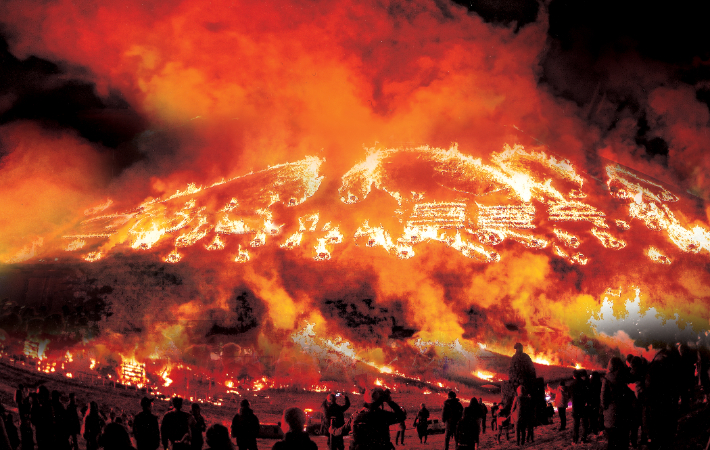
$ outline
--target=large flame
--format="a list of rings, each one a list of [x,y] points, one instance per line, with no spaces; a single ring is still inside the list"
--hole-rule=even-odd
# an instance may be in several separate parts
[[[74,76],[96,101],[82,116],[102,115],[100,105],[119,111],[110,123],[131,130],[119,146],[82,131],[52,128],[52,121],[14,121],[16,91],[0,97],[0,205],[0,249],[4,347],[44,362],[41,369],[79,376],[86,369],[108,374],[122,382],[176,391],[207,379],[238,393],[287,386],[319,391],[340,384],[347,390],[423,382],[430,393],[458,379],[502,380],[513,343],[520,341],[539,366],[598,367],[618,353],[651,353],[651,347],[678,341],[707,341],[710,229],[705,201],[710,165],[701,146],[710,127],[707,110],[687,84],[659,83],[645,93],[643,119],[672,146],[664,164],[627,147],[643,137],[629,124],[642,118],[614,116],[613,126],[598,123],[611,100],[604,96],[583,106],[556,95],[539,74],[549,48],[548,11],[518,27],[490,24],[461,6],[438,1],[258,3],[251,2],[78,4],[66,1],[30,3],[12,0],[0,4],[0,24],[9,37],[7,60],[34,67],[29,55],[58,63],[41,89],[48,90]],[[136,128],[121,125],[122,113],[138,118]]]

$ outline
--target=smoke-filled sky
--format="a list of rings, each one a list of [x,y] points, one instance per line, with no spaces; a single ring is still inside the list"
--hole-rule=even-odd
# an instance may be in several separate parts
[[[619,202],[604,164],[618,163],[633,170],[619,177],[633,184],[642,176],[650,192],[671,192],[680,200],[668,206],[683,229],[709,228],[710,45],[704,4],[584,2],[570,0],[451,3],[447,1],[94,2],[9,0],[0,4],[0,261],[27,265],[40,259],[78,265],[78,288],[54,296],[108,301],[114,313],[102,326],[138,342],[160,321],[155,310],[193,322],[177,347],[201,344],[217,333],[279,353],[277,341],[310,321],[322,324],[324,331],[391,352],[387,339],[468,340],[508,346],[519,339],[543,353],[552,342],[606,358],[610,351],[695,336],[708,330],[708,247],[687,254],[673,246],[660,249],[672,265],[653,264],[648,256],[649,232],[668,245],[664,226],[627,218],[632,228],[614,224],[635,201]],[[455,230],[405,260],[395,247],[367,255],[354,238],[374,239],[380,226],[398,239],[393,229],[417,215],[416,202],[456,203],[469,222],[494,206],[510,183],[458,173],[478,158],[495,171],[508,164],[491,158],[508,144],[569,161],[588,187],[589,204],[608,215],[613,237],[598,237],[602,227],[567,230],[586,239],[589,265],[582,267],[571,251],[535,251],[528,237],[509,238],[497,251],[500,261],[454,242]],[[216,189],[186,209],[204,208],[207,222],[219,211],[240,211],[251,234],[226,246],[232,258],[221,259],[206,251],[185,250],[177,264],[163,262],[180,243],[140,247],[157,216],[167,222],[183,205],[160,203],[179,191],[192,195],[187,183]],[[276,245],[259,250],[257,222],[273,221],[281,241],[299,230],[320,232],[301,254]],[[327,261],[314,261],[310,251],[334,229],[344,235],[344,250]],[[99,231],[110,220],[86,223],[103,214],[126,218],[103,242],[66,238]],[[237,222],[197,224],[201,212],[191,215],[196,239],[209,243],[218,227],[235,229]],[[594,239],[613,245],[621,229],[628,247],[610,256]],[[535,224],[542,234],[566,242],[537,211]],[[566,194],[577,182],[557,173],[551,185]],[[549,192],[533,199],[539,213],[549,207]],[[484,246],[500,238],[470,231]],[[394,191],[413,196],[407,201],[392,202]],[[639,194],[636,205],[651,205],[650,197]],[[519,193],[510,205],[531,201]],[[548,177],[541,168],[539,193]],[[216,183],[237,178],[221,191]],[[89,252],[102,260],[85,264]],[[135,351],[148,355],[155,349],[144,347]],[[163,209],[139,209],[157,203]]]

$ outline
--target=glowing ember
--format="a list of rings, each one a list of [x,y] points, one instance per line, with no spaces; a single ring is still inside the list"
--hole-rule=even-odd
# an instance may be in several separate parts
[[[179,262],[182,258],[182,254],[178,253],[177,249],[175,249],[167,255],[164,260],[165,262],[170,263],[175,263]]]
[[[246,249],[242,250],[241,245],[239,247],[238,254],[234,261],[236,262],[243,263],[248,262],[250,258],[248,251]]]
[[[649,247],[646,251],[647,256],[653,261],[661,264],[670,265],[671,263],[671,259],[659,252],[660,251],[653,247]]]

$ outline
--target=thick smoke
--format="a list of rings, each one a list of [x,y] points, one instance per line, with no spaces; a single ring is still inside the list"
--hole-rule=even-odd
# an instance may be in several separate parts
[[[396,357],[391,343],[417,338],[426,342],[466,340],[494,343],[503,349],[520,340],[542,349],[576,347],[603,361],[613,352],[614,336],[597,337],[597,330],[617,328],[619,348],[657,344],[653,336],[633,334],[624,323],[604,328],[601,316],[607,289],[623,287],[625,296],[643,284],[642,308],[673,319],[678,331],[662,341],[684,338],[707,329],[708,270],[691,257],[679,257],[666,272],[641,257],[649,242],[627,238],[630,257],[596,257],[604,251],[583,226],[591,262],[582,269],[561,257],[505,241],[500,252],[506,254],[499,264],[475,264],[440,243],[420,248],[415,259],[402,261],[387,254],[350,239],[366,219],[377,216],[372,226],[403,227],[391,192],[423,191],[436,200],[453,201],[471,180],[456,179],[453,171],[405,153],[383,163],[387,181],[373,190],[363,208],[348,209],[339,201],[342,176],[367,157],[366,148],[458,147],[462,155],[484,158],[508,144],[543,145],[598,179],[588,202],[618,218],[628,205],[610,202],[598,157],[616,161],[706,199],[710,188],[705,144],[708,131],[704,48],[674,60],[672,48],[654,54],[635,22],[627,42],[624,32],[611,39],[599,37],[584,8],[557,1],[516,18],[504,11],[477,13],[447,2],[246,2],[80,3],[62,0],[51,2],[7,1],[0,6],[0,17],[16,73],[37,74],[40,82],[8,85],[0,98],[1,123],[0,188],[0,260],[8,262],[58,257],[54,244],[94,211],[135,212],[143,201],[167,197],[191,183],[203,186],[309,156],[322,158],[320,190],[300,209],[288,209],[285,197],[269,203],[284,236],[299,231],[298,218],[320,211],[319,233],[325,223],[344,224],[340,232],[347,237],[329,261],[312,261],[313,240],[293,251],[266,246],[250,264],[226,264],[220,256],[193,248],[183,249],[183,263],[174,266],[163,263],[169,244],[141,254],[120,247],[119,237],[97,250],[117,252],[77,275],[82,299],[105,302],[111,309],[96,311],[104,337],[117,332],[136,357],[158,356],[207,362],[212,346],[223,345],[223,355],[236,358],[243,348],[258,347],[277,363],[234,370],[280,372],[300,357],[289,344],[292,333],[311,322],[325,335],[338,335],[368,349],[368,357],[384,365]],[[704,201],[683,201],[684,224],[707,224]],[[84,98],[67,120],[54,100],[60,87],[69,99]],[[199,206],[215,212],[231,200],[224,191]],[[234,260],[249,239],[228,241],[226,250]],[[499,186],[479,182],[470,193],[484,197]],[[49,71],[32,68],[33,60],[53,65]],[[31,99],[52,106],[34,113]],[[247,180],[236,197],[256,190]],[[312,364],[306,364],[307,379],[317,377]],[[92,134],[93,124],[110,130]],[[569,191],[568,180],[554,182]]]

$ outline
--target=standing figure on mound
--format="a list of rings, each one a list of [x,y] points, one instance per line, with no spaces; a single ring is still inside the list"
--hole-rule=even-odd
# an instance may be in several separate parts
[[[513,346],[516,352],[512,357],[509,369],[509,381],[514,389],[517,391],[517,387],[521,385],[526,386],[526,391],[530,391],[536,378],[536,370],[532,361],[529,355],[523,352],[523,346],[521,343],[517,343]]]
[[[463,407],[459,400],[456,398],[456,394],[454,391],[450,391],[443,405],[442,420],[445,424],[445,429],[444,450],[449,450],[449,445],[451,437],[456,438],[456,427],[463,414]]]
[[[231,427],[231,436],[236,439],[237,446],[239,450],[257,450],[257,437],[259,432],[260,426],[259,420],[251,408],[248,400],[244,399],[240,402],[240,408],[238,413],[234,416]]]
[[[424,403],[421,403],[420,408],[414,421],[413,424],[417,431],[420,443],[426,443],[428,434],[428,422],[430,414]]]
[[[344,405],[339,405],[337,402],[337,397],[341,395],[339,394],[330,393],[321,406],[324,414],[325,423],[327,423],[329,428],[332,427],[336,428],[341,427],[345,424],[344,413],[350,406],[350,401],[347,395],[343,393],[344,401]],[[328,446],[329,450],[344,450],[344,438],[342,435],[338,436],[332,436],[329,431],[328,436]]]
[[[389,426],[401,422],[405,417],[404,411],[391,398],[390,391],[379,388],[375,388],[366,392],[364,396],[364,406],[356,415],[352,423],[352,438],[350,450],[391,450],[393,446],[390,440]],[[392,411],[388,411],[382,408],[386,403]]]
[[[183,401],[182,397],[173,397],[171,400],[172,409],[167,412],[163,417],[161,424],[161,436],[164,449],[182,450],[189,450],[191,438],[191,425],[194,420],[191,415],[186,412],[182,411]]]

